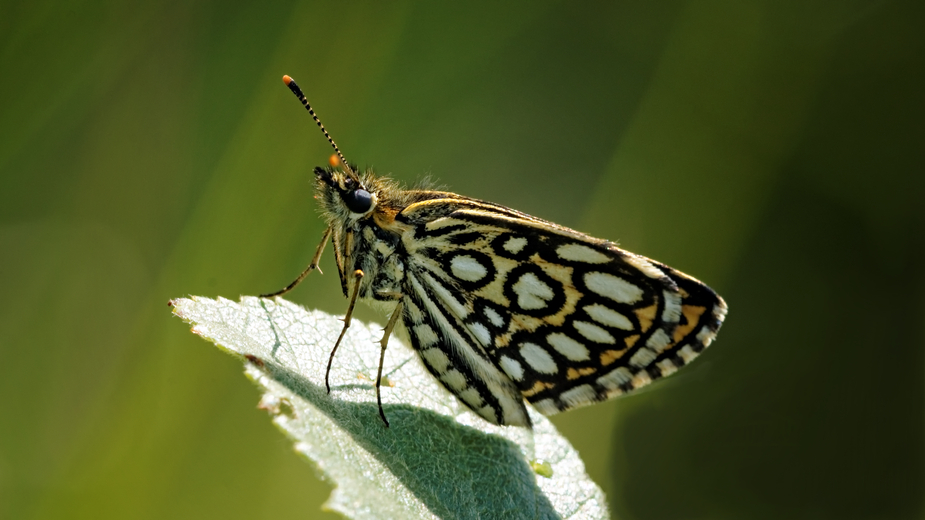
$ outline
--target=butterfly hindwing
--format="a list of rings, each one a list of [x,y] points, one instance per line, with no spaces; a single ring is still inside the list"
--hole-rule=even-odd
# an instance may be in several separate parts
[[[406,274],[406,283],[402,318],[414,348],[427,368],[443,386],[479,415],[492,423],[525,426],[531,425],[518,388],[509,379],[493,362],[478,341],[460,320],[461,306],[449,313],[447,300],[453,298],[446,287],[429,273],[411,271]]]

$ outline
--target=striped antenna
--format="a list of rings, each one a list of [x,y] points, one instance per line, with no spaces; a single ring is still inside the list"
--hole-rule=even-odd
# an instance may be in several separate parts
[[[311,107],[306,97],[300,88],[290,76],[284,74],[283,79],[284,84],[293,92],[310,114],[334,149],[341,163],[348,174],[356,180],[358,180],[356,173],[350,168],[343,155]]]

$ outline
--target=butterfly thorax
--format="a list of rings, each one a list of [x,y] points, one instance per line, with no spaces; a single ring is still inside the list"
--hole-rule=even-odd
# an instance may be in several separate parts
[[[371,169],[357,175],[352,171],[321,167],[315,169],[317,198],[321,201],[321,213],[331,230],[338,270],[344,294],[349,294],[357,280],[350,274],[360,269],[365,275],[360,279],[359,298],[390,301],[399,299],[404,278],[404,251],[400,237],[412,230],[412,223],[396,219],[399,213],[409,205],[422,200],[455,195],[425,190],[404,190],[393,180],[375,175]]]

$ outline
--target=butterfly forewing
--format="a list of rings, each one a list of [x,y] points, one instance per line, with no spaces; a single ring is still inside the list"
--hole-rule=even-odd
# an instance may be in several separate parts
[[[671,373],[693,359],[712,339],[725,313],[725,304],[711,289],[694,279],[665,266],[619,249],[613,244],[491,204],[455,196],[451,199],[436,199],[409,206],[397,218],[413,225],[402,237],[406,256],[406,292],[417,312],[406,311],[404,318],[413,342],[428,367],[449,390],[486,419],[503,424],[522,424],[526,420],[512,386],[546,415],[620,395]]]

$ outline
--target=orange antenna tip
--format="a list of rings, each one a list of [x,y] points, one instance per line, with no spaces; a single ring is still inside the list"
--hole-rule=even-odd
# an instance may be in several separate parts
[[[358,181],[356,174],[350,168],[339,149],[313,110],[304,94],[293,79],[289,75],[284,75],[283,80],[286,85],[299,100],[321,130],[335,151],[340,164],[353,179]],[[335,161],[330,161],[331,167],[336,167]]]
[[[329,158],[329,163],[331,167],[337,167],[341,165],[341,161],[336,153],[332,154]]]

